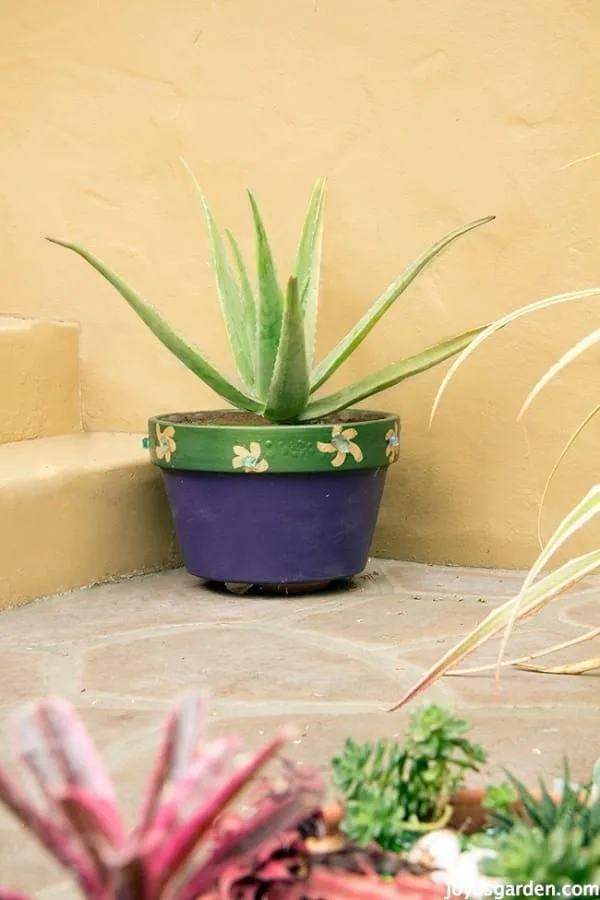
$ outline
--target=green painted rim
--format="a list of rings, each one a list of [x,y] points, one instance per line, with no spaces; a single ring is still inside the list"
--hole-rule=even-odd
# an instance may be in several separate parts
[[[163,469],[176,470],[239,473],[296,473],[371,469],[389,465],[399,458],[400,418],[394,414],[369,410],[350,410],[344,413],[340,423],[281,425],[205,424],[179,421],[194,414],[165,414],[151,417],[148,423],[149,437],[144,441],[150,452],[152,462]],[[219,410],[205,413],[209,416],[232,411]]]

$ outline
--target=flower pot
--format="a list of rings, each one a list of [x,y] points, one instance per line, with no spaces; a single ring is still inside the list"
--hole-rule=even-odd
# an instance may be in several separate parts
[[[399,450],[399,418],[392,414],[362,410],[343,411],[311,424],[273,425],[260,417],[231,409],[206,412],[162,415],[149,419],[149,445],[152,461],[161,468],[185,567],[191,574],[213,581],[275,586],[288,585],[292,591],[303,585],[313,587],[356,575],[365,568],[371,546],[388,466],[397,459]]]
[[[482,804],[485,792],[483,788],[466,788],[457,792],[452,799],[453,813],[448,826],[467,834],[471,834],[485,828],[489,819],[489,812]],[[525,817],[526,813],[520,801],[516,801],[513,808],[519,815]],[[549,791],[550,796],[555,803],[560,802],[561,796],[559,792]],[[540,789],[531,789],[530,793],[538,801],[542,795]]]

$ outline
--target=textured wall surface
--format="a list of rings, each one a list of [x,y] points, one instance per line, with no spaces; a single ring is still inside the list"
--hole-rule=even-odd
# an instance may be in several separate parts
[[[154,341],[120,298],[78,259],[41,241],[44,234],[80,241],[111,264],[225,367],[229,366],[225,336],[219,319],[202,223],[179,157],[189,160],[223,224],[233,227],[248,248],[249,219],[243,190],[250,185],[260,200],[283,269],[290,264],[310,188],[319,173],[329,177],[319,350],[324,353],[407,262],[447,229],[492,212],[498,220],[458,243],[412,287],[335,379],[334,387],[443,337],[546,295],[600,284],[600,159],[565,169],[567,163],[600,150],[599,57],[600,9],[594,0],[511,0],[402,3],[396,0],[144,0],[1,1],[0,41],[0,312],[68,318],[82,325],[85,418],[90,429],[138,430],[152,412],[222,405]],[[541,486],[563,442],[597,399],[597,354],[591,353],[545,391],[521,426],[515,416],[530,386],[558,354],[597,323],[597,301],[586,301],[506,330],[464,367],[451,386],[431,432],[426,425],[441,368],[377,397],[370,405],[402,413],[404,455],[390,475],[375,551],[389,555],[445,562],[511,566],[529,564],[535,551],[537,503]],[[567,462],[548,499],[546,531],[591,482],[596,471],[598,428],[592,428]]]

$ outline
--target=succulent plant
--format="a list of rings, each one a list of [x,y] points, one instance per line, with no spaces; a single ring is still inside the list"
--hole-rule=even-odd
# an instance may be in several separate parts
[[[500,877],[509,885],[544,885],[548,891],[550,886],[561,889],[568,885],[589,885],[589,893],[568,891],[564,896],[596,896],[597,890],[592,893],[593,886],[600,886],[600,835],[596,835],[589,843],[582,828],[564,823],[545,833],[540,829],[519,821],[509,833],[501,836],[498,840],[495,857],[481,862],[481,870],[485,875]]]
[[[332,760],[334,781],[344,796],[345,806],[344,830],[357,843],[364,844],[374,841],[386,850],[397,851],[410,847],[423,832],[442,827],[450,819],[452,794],[463,784],[466,770],[478,770],[487,757],[481,747],[468,741],[465,735],[469,728],[469,723],[454,716],[450,710],[433,704],[416,710],[411,716],[404,742],[395,742],[382,739],[376,743],[359,745],[351,739],[347,739],[342,754]]]
[[[393,281],[351,330],[317,366],[313,366],[319,293],[325,181],[319,180],[314,189],[303,226],[294,269],[285,286],[280,283],[265,226],[255,196],[249,192],[256,247],[257,287],[253,286],[240,246],[233,234],[226,230],[229,252],[206,200],[193,176],[208,231],[218,296],[232,354],[238,371],[239,385],[232,382],[195,346],[186,341],[152,305],[132,289],[101,260],[79,245],[52,238],[47,239],[80,255],[115,288],[166,348],[213,390],[234,407],[260,415],[272,423],[304,422],[323,418],[435,366],[466,348],[482,328],[458,334],[407,358],[399,360],[341,390],[315,400],[313,396],[360,345],[380,319],[417,276],[442,251],[462,235],[493,220],[493,216],[478,219],[445,234]]]

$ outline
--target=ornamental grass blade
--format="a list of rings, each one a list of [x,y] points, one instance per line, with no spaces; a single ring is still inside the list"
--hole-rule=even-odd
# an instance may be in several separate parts
[[[239,390],[217,369],[209,362],[199,350],[191,345],[177,332],[173,328],[151,304],[127,286],[121,278],[94,255],[78,245],[48,237],[48,241],[63,247],[77,254],[109,282],[121,295],[162,344],[170,351],[190,370],[221,397],[238,408],[253,412],[260,412],[263,407],[258,401]]]
[[[317,324],[323,232],[323,219],[325,188],[325,180],[321,178],[317,182],[313,190],[298,248],[295,270],[301,307],[304,320],[304,336],[308,369],[312,368],[316,343],[316,328]]]
[[[512,616],[514,608],[520,601],[521,595],[516,596],[492,612],[473,630],[453,647],[438,661],[428,671],[404,696],[390,711],[396,711],[414,699],[481,645],[505,628]],[[587,575],[600,569],[600,550],[595,550],[570,560],[529,588],[525,594],[517,618],[522,619],[534,614]]]
[[[527,656],[505,660],[501,663],[501,667],[517,666],[523,663],[529,663],[534,659],[553,654],[579,644],[596,638],[600,636],[600,628],[597,628],[569,640],[565,641],[559,643],[527,655]],[[469,674],[477,674],[497,669],[498,663],[494,663],[475,667],[471,667],[459,669],[453,672],[449,672],[447,676],[455,676]]]
[[[600,484],[596,484],[584,497],[563,519],[550,539],[540,553],[527,575],[523,585],[514,605],[501,642],[498,660],[500,663],[504,656],[507,644],[515,622],[519,618],[521,606],[526,602],[525,597],[535,580],[558,550],[575,534],[596,515],[600,512]]]
[[[258,206],[253,195],[249,190],[248,194],[251,206],[255,231],[259,297],[257,327],[256,389],[260,399],[266,401],[271,383],[280,340],[284,306],[284,296],[279,284],[273,257],[267,235]]]
[[[295,419],[305,409],[309,394],[309,373],[306,352],[303,315],[300,304],[297,279],[292,277],[289,280],[284,309],[279,346],[264,415],[274,421],[283,422]]]
[[[436,366],[458,353],[464,348],[483,330],[483,326],[457,335],[406,359],[401,360],[370,375],[339,391],[308,403],[304,412],[299,417],[299,421],[307,421],[325,416],[349,406],[395,385],[406,379]]]
[[[248,327],[248,314],[247,303],[249,298],[241,289],[232,271],[224,243],[209,205],[194,174],[185,160],[181,159],[199,199],[208,235],[213,269],[217,287],[217,294],[230,348],[240,376],[247,388],[252,391],[254,387],[254,370],[253,359],[254,343],[253,336],[249,342]],[[255,300],[251,294],[252,305]]]
[[[559,467],[570,449],[587,426],[595,417],[600,411],[600,404],[598,404],[584,419],[573,433],[561,451],[552,468],[544,486],[540,500],[537,523],[538,539],[541,547],[544,543],[542,537],[542,514],[546,498],[553,480]]]
[[[451,380],[458,369],[475,351],[478,347],[499,330],[529,314],[533,313],[564,303],[600,295],[600,288],[593,288],[564,294],[556,295],[532,303],[522,307],[500,318],[488,326],[459,356],[452,365],[443,380],[435,397],[430,416],[430,427],[432,423],[442,398]]]
[[[367,312],[315,369],[311,379],[311,392],[315,391],[332,375],[363,341],[377,323],[397,299],[410,285],[425,267],[449,245],[464,234],[494,220],[495,216],[487,216],[464,225],[448,233],[435,243],[426,251],[395,280],[373,304]]]
[[[542,389],[567,366],[588,349],[600,342],[600,328],[587,335],[566,352],[557,362],[553,364],[536,384],[527,397],[519,414],[518,419],[520,420]]]
[[[515,668],[522,670],[544,674],[577,675],[585,674],[591,671],[595,671],[600,669],[600,657],[594,657],[579,662],[551,667],[537,666],[533,664],[521,663],[515,664]]]

